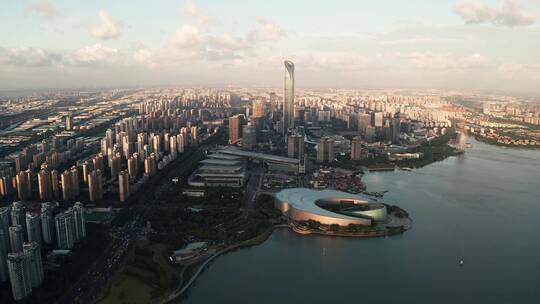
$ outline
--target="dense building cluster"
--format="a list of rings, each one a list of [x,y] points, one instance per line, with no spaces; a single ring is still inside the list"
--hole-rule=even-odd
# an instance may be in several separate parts
[[[86,231],[83,205],[78,202],[66,210],[60,211],[55,204],[46,202],[41,205],[41,210],[28,210],[22,202],[16,201],[9,207],[0,207],[0,283],[10,281],[13,298],[18,301],[27,297],[32,293],[32,289],[40,286],[44,279],[44,272],[42,255],[46,250],[53,249],[71,250],[75,244],[86,237]]]

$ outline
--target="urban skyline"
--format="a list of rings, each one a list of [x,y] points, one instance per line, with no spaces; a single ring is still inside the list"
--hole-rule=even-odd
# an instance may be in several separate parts
[[[116,1],[21,0],[0,4],[0,142],[0,303],[34,304],[261,303],[314,303],[352,302],[385,303],[534,303],[540,296],[537,268],[540,246],[530,239],[539,232],[540,128],[540,39],[540,2],[536,0],[380,0],[292,1],[202,0]]]
[[[66,1],[16,1],[5,3],[0,13],[3,40],[0,44],[0,90],[87,88],[160,85],[198,85],[281,86],[279,63],[289,58],[299,67],[297,87],[406,88],[486,90],[533,94],[540,93],[536,84],[540,79],[537,36],[540,3],[530,0],[446,0],[437,2],[418,0],[405,3],[387,0],[376,3],[368,1],[343,1],[313,4],[303,1],[260,5],[245,1],[232,1],[225,4],[214,1],[180,1],[164,0],[158,5],[141,2],[114,2],[73,3]],[[279,7],[288,7],[284,15]],[[128,4],[131,10],[121,9]],[[251,73],[256,65],[258,73]],[[310,13],[304,15],[307,6]]]

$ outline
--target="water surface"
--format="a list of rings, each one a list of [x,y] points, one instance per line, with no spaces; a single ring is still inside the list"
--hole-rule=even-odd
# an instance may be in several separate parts
[[[399,205],[408,211],[414,222],[413,228],[402,235],[386,238],[364,239],[334,238],[321,236],[302,236],[285,229],[278,230],[262,245],[234,252],[218,258],[197,280],[196,285],[189,291],[187,303],[387,303],[540,303],[540,151],[510,149],[487,145],[470,139],[474,147],[464,155],[448,159],[411,172],[402,171],[369,173],[364,178],[370,191],[389,190],[385,197],[385,201]],[[458,266],[459,259],[466,261],[463,267]]]

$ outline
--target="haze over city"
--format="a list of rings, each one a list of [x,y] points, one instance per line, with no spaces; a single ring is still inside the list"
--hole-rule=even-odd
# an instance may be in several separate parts
[[[298,68],[298,87],[320,87],[458,89],[538,94],[540,77],[539,41],[539,26],[540,2],[533,0],[481,0],[347,1],[170,1],[32,1],[5,1],[0,11],[2,40],[0,44],[0,90],[164,85],[224,85],[279,86],[281,82],[281,62],[285,59],[292,59]]]

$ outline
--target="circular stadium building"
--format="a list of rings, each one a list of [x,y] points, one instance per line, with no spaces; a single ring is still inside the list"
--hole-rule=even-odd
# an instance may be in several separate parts
[[[371,200],[363,196],[332,190],[314,190],[306,188],[291,188],[280,191],[276,194],[274,206],[281,211],[285,216],[294,221],[304,221],[313,220],[325,225],[337,224],[341,226],[347,226],[351,224],[358,225],[370,225],[374,222],[381,222],[387,220],[387,211],[385,205]]]

